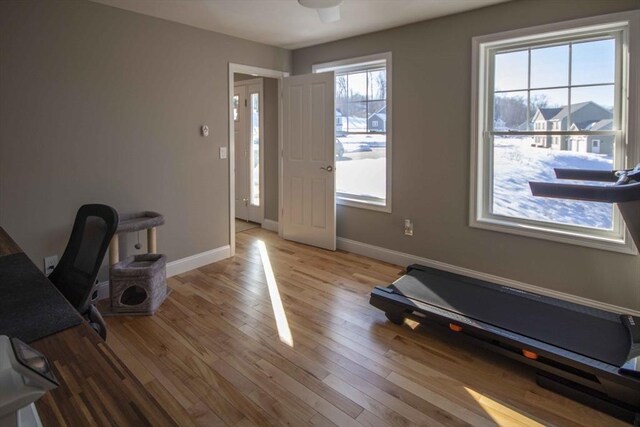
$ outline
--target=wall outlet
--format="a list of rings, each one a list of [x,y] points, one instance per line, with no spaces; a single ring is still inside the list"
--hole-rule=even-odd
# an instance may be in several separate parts
[[[44,272],[47,276],[54,270],[58,263],[58,257],[57,255],[53,255],[44,258]]]
[[[414,227],[413,222],[409,219],[405,219],[404,224],[404,234],[407,236],[413,236]]]

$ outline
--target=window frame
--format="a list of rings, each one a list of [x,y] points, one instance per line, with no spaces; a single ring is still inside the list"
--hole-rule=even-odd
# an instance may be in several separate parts
[[[631,167],[638,163],[640,146],[637,140],[640,135],[639,102],[640,94],[638,82],[640,75],[640,42],[631,42],[635,38],[640,40],[640,11],[629,11],[538,26],[476,37],[472,38],[471,148],[469,227],[484,229],[629,254],[638,254],[617,208],[614,208],[614,230],[610,232],[583,227],[503,216],[491,213],[492,169],[491,136],[508,136],[511,132],[498,132],[488,129],[493,114],[491,101],[493,96],[493,64],[492,57],[498,49],[532,47],[555,41],[567,42],[573,39],[580,39],[598,32],[620,32],[620,48],[617,52],[616,63],[615,102],[615,114],[621,130],[615,131],[616,147],[613,167]],[[511,133],[545,136],[570,136],[573,132],[552,130],[538,131],[513,132]]]
[[[370,55],[315,64],[312,67],[312,72],[317,73],[333,71],[337,73],[344,72],[364,71],[384,64],[386,71],[386,121],[385,125],[386,143],[386,175],[385,179],[386,189],[385,203],[381,203],[380,199],[344,193],[340,193],[336,191],[336,204],[388,213],[392,213],[392,153],[393,149],[392,132],[392,52],[385,52]]]

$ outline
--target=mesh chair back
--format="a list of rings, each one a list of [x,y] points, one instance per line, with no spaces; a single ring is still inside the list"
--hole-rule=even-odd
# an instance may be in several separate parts
[[[81,314],[85,314],[94,299],[96,288],[95,281],[106,252],[118,225],[118,213],[108,205],[94,204],[83,205],[79,210],[78,210],[71,235],[66,248],[57,266],[49,276],[49,279]]]

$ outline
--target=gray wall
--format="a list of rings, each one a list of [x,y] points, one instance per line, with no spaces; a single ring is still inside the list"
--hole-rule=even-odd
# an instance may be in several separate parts
[[[637,0],[519,0],[461,14],[299,50],[293,52],[293,74],[311,73],[312,64],[388,51],[393,51],[393,214],[388,214],[339,206],[337,223],[339,236],[525,282],[543,287],[635,309],[640,309],[640,258],[631,256],[472,228],[468,226],[469,209],[471,37],[557,21],[638,8],[640,4]],[[415,237],[404,237],[403,218],[415,220]]]
[[[228,144],[228,61],[286,71],[291,67],[289,51],[210,32],[85,1],[0,1],[0,222],[37,264],[41,265],[43,256],[63,252],[77,208],[83,203],[98,202],[110,204],[120,211],[156,210],[166,215],[166,225],[158,230],[159,250],[175,260],[228,244],[228,160],[219,160],[218,148]],[[211,128],[209,138],[200,137],[200,127],[205,123]]]

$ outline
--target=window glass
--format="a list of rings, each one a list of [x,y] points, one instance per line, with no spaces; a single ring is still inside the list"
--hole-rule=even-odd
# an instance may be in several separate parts
[[[250,154],[251,158],[250,163],[251,167],[250,174],[250,203],[254,206],[260,206],[260,100],[259,93],[253,93],[250,95],[251,109],[251,139]]]
[[[234,95],[233,98],[233,113],[234,121],[237,121],[238,119],[238,113],[239,97],[238,95]]]
[[[530,75],[532,88],[544,88],[562,86],[568,86],[569,44],[565,45],[531,49],[531,71]]]
[[[342,73],[338,69],[336,78],[336,190],[339,196],[355,199],[360,201],[382,205],[386,203],[387,128],[386,123],[387,90],[386,69],[377,65],[374,69]]]
[[[485,51],[491,74],[485,77],[486,105],[492,114],[484,114],[486,122],[480,125],[489,130],[486,140],[481,141],[490,164],[479,176],[488,192],[478,192],[482,210],[481,220],[488,218],[519,224],[541,224],[544,228],[565,230],[569,227],[577,227],[585,233],[593,232],[614,233],[616,213],[612,204],[533,197],[528,182],[535,181],[555,182],[555,168],[606,170],[618,169],[624,160],[617,157],[619,146],[616,117],[620,116],[616,102],[621,85],[617,85],[615,70],[620,69],[617,36],[611,33],[599,33],[578,38],[535,41],[528,47],[517,41],[517,48],[506,44]]]
[[[572,44],[572,83],[575,85],[605,83],[613,83],[615,74],[615,40],[611,39],[604,39],[606,40],[590,41]]]
[[[493,98],[494,119],[493,130],[517,130],[556,131],[587,130],[604,120],[611,120],[613,116],[613,85],[573,87],[569,74],[569,64],[573,43],[565,43],[495,56],[494,79],[496,83]],[[613,136],[609,137],[608,150],[598,150],[597,154],[577,138],[570,141],[570,136],[552,135],[537,137],[529,135],[493,136],[492,198],[491,213],[496,215],[611,230],[613,226],[613,208],[611,204],[599,204],[535,197],[530,194],[529,181],[555,181],[554,168],[579,168],[612,170],[613,164],[614,145]],[[609,55],[597,62],[589,62],[590,66],[598,70],[589,73],[594,76],[606,76],[609,69],[613,68],[613,56]],[[598,55],[603,48],[599,43],[578,43],[581,57]],[[516,77],[510,77],[502,69],[508,62],[516,67]],[[519,91],[499,91],[498,87],[519,87],[526,89]],[[527,114],[527,98],[529,105]]]
[[[519,90],[526,89],[528,85],[528,50],[514,52],[500,53],[495,56],[495,89],[500,91],[513,90]]]

